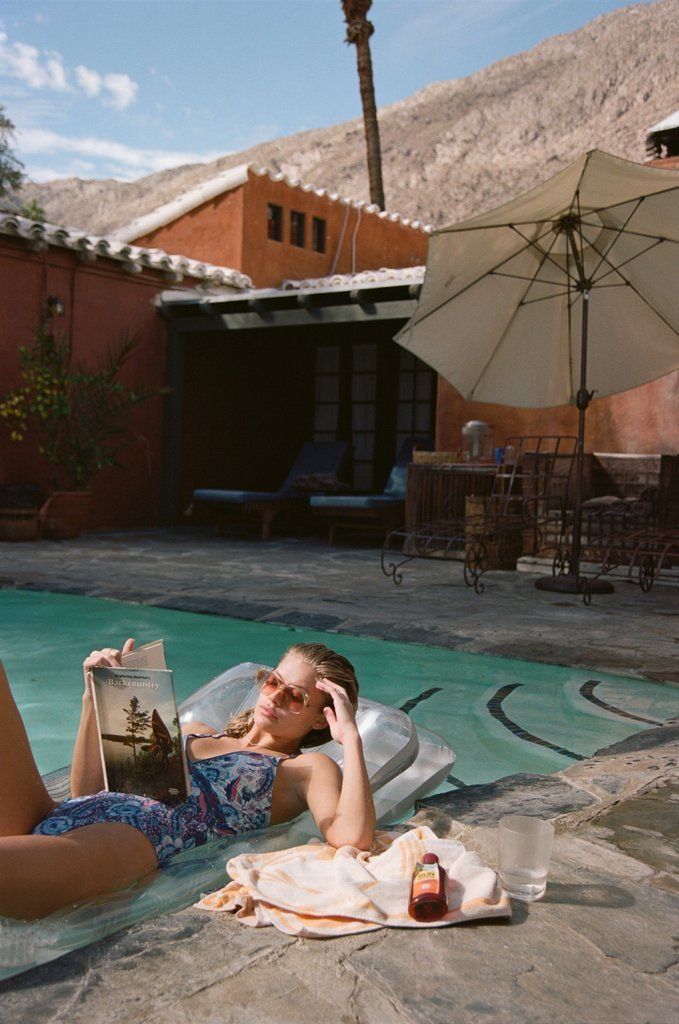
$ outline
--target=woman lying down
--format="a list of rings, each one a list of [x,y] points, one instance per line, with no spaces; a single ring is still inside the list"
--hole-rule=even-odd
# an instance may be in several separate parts
[[[69,904],[125,888],[181,852],[222,834],[233,835],[291,820],[308,808],[327,843],[336,847],[347,845],[369,850],[374,835],[375,813],[355,714],[358,701],[358,683],[351,662],[323,645],[311,643],[290,646],[273,672],[263,678],[255,707],[232,718],[218,735],[202,722],[183,728],[191,787],[189,799],[174,808],[146,797],[105,791],[92,693],[92,668],[120,666],[121,651],[109,648],[93,651],[84,663],[85,687],[80,725],[74,749],[71,782],[72,797],[57,805],[49,795],[39,773],[5,673],[0,662],[0,868],[0,916],[32,920]],[[326,754],[302,750],[328,741],[330,737],[344,747],[344,771]],[[122,651],[131,651],[134,642],[128,639]]]

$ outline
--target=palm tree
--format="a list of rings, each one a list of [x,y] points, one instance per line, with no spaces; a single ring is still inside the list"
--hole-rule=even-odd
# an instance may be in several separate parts
[[[385,209],[384,191],[382,181],[381,153],[369,39],[374,31],[374,26],[366,17],[367,13],[372,5],[372,0],[341,0],[347,30],[345,42],[356,46],[358,75],[363,111],[371,202],[378,205],[381,210]]]

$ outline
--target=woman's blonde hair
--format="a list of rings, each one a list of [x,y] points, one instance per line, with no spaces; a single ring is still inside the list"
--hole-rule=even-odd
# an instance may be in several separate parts
[[[293,645],[286,650],[280,660],[290,655],[298,657],[314,668],[317,680],[326,678],[340,686],[345,690],[354,709],[358,707],[358,697],[359,685],[353,665],[342,655],[319,643],[300,643]],[[254,708],[249,708],[231,718],[225,728],[225,734],[236,739],[246,735],[253,726]],[[309,731],[300,741],[300,747],[314,747],[328,742],[332,737],[328,726]]]

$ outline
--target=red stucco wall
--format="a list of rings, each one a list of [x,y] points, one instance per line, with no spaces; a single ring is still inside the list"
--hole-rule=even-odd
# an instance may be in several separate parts
[[[679,454],[679,370],[655,381],[617,395],[593,400],[587,412],[585,446],[586,451]],[[444,451],[457,450],[461,443],[461,427],[469,419],[481,419],[492,425],[495,444],[500,445],[506,436],[526,434],[577,434],[578,411],[571,406],[546,409],[521,409],[475,402],[467,403],[451,385],[439,377],[437,412],[437,448]]]
[[[278,286],[282,280],[325,276],[331,272],[344,273],[359,270],[419,265],[426,261],[428,237],[423,231],[331,200],[327,197],[250,173],[248,182],[205,203],[169,224],[135,240],[135,244],[155,247],[240,270],[251,277],[256,287]],[[279,242],[267,238],[267,203],[279,204],[283,209],[283,239]],[[306,237],[304,249],[290,244],[290,213],[293,209],[306,214]],[[311,245],[312,219],[315,215],[326,220],[326,253],[313,252]]]
[[[121,379],[130,385],[142,383],[149,387],[161,387],[164,381],[165,351],[165,325],[153,304],[153,298],[165,286],[161,275],[151,270],[135,276],[124,272],[118,262],[101,259],[93,264],[79,263],[73,253],[56,248],[34,253],[22,241],[1,237],[0,242],[0,395],[19,383],[19,345],[31,343],[42,303],[48,295],[57,295],[65,305],[65,315],[55,322],[71,335],[75,357],[95,365],[111,344],[115,344],[124,330],[141,334],[141,343],[126,366]],[[157,521],[161,443],[162,399],[154,399],[130,413],[130,432],[134,440],[121,457],[124,468],[106,468],[96,477],[93,487],[93,508],[89,526],[93,528],[153,525]],[[0,483],[38,482],[46,485],[51,474],[30,442],[12,443],[7,430],[0,424]]]
[[[244,187],[240,186],[209,201],[183,215],[173,222],[134,240],[135,245],[152,248],[159,248],[171,254],[177,254],[242,271],[243,257],[244,229],[243,224]]]
[[[247,234],[244,240],[242,270],[250,276],[257,286],[278,286],[282,280],[324,277],[332,272],[339,274],[384,267],[403,267],[423,264],[427,260],[428,236],[423,231],[338,202],[268,178],[251,175],[245,194],[245,219]],[[283,240],[279,242],[267,239],[267,203],[277,204],[283,208]],[[306,214],[306,243],[304,248],[290,244],[290,213],[292,209]],[[326,219],[326,253],[315,253],[311,247],[312,220],[314,216]]]

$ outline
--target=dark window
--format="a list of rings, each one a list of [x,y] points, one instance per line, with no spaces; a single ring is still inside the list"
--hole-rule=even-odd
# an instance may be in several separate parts
[[[326,220],[318,217],[313,217],[312,228],[312,247],[314,251],[321,253],[325,253],[326,249]]]
[[[277,241],[282,241],[282,215],[283,211],[281,206],[273,204],[268,204],[267,211],[267,228],[268,238]]]
[[[436,394],[436,375],[433,370],[406,350],[401,350],[399,357],[399,377],[397,401],[396,452],[400,449],[401,444],[409,437],[433,437]]]
[[[290,244],[300,247],[305,247],[305,214],[292,209],[290,219]]]
[[[339,422],[340,394],[340,347],[336,345],[319,346],[316,352],[315,382],[314,431],[313,439],[319,441],[336,441]]]

